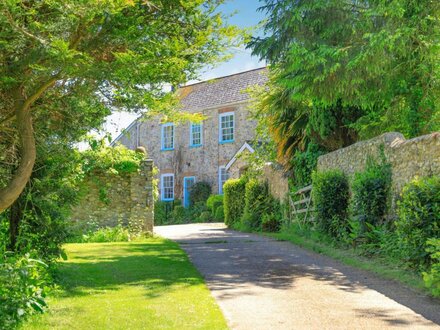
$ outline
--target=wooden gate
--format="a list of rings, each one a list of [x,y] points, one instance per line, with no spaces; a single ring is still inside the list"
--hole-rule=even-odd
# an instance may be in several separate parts
[[[310,221],[314,220],[311,214],[314,210],[312,206],[312,201],[311,197],[312,185],[309,185],[295,192],[294,195],[300,199],[294,202],[291,196],[289,196],[290,214],[290,221],[292,222],[294,218],[299,218],[298,215],[305,214],[301,221],[299,219],[298,222],[299,224],[303,223],[304,225],[308,220]]]

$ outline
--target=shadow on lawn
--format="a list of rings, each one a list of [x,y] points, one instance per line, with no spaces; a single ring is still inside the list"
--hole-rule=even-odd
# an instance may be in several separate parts
[[[173,286],[189,286],[202,284],[203,280],[188,260],[185,254],[179,250],[169,246],[170,242],[163,245],[153,244],[139,244],[126,246],[116,245],[114,252],[111,245],[96,246],[96,250],[76,251],[73,259],[61,264],[58,273],[58,283],[63,290],[57,296],[66,297],[84,296],[94,294],[101,294],[113,290],[117,290],[122,285],[127,286],[141,286],[145,288],[147,297],[154,298]]]

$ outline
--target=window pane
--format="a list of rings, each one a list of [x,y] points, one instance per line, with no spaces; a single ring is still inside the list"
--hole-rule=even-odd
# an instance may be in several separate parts
[[[220,117],[221,141],[226,141],[233,140],[234,138],[234,116],[232,113],[231,115],[227,115],[223,116]]]
[[[163,194],[163,199],[174,199],[174,176],[170,175],[169,175],[161,177],[163,181],[162,184]]]
[[[190,144],[193,145],[201,145],[201,124],[192,124],[191,126],[191,130],[190,134],[191,134]]]
[[[163,148],[166,149],[172,149],[174,146],[174,127],[173,125],[163,126],[163,134],[162,138],[163,142]]]

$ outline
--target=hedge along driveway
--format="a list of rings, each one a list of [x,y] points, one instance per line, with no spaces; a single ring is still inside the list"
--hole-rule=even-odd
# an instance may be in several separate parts
[[[224,318],[205,285],[199,273],[192,265],[185,254],[175,243],[161,239],[153,238],[141,242],[117,243],[70,244],[65,246],[69,259],[61,264],[59,274],[59,284],[61,289],[50,297],[49,302],[51,309],[46,315],[34,317],[23,325],[23,329],[179,329],[227,329]]]

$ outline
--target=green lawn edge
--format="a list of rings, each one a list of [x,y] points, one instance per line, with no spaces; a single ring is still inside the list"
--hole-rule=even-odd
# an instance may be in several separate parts
[[[34,315],[21,325],[20,329],[32,330],[55,329],[139,329],[228,329],[225,317],[210,292],[202,275],[195,267],[186,253],[176,242],[156,236],[138,241],[106,243],[71,243],[64,245],[69,258],[65,261],[60,261],[56,281],[59,288],[49,294],[49,310],[44,315]]]

